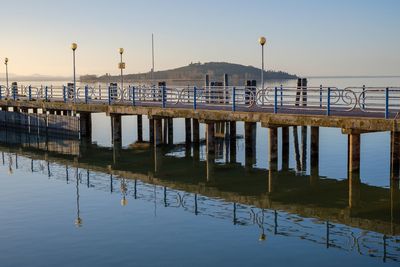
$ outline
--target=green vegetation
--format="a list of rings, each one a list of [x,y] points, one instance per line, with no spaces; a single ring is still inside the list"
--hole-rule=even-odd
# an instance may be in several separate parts
[[[154,79],[157,81],[167,81],[167,84],[176,83],[198,84],[203,82],[206,74],[210,74],[210,81],[222,81],[225,73],[229,74],[229,82],[232,84],[243,84],[245,80],[257,80],[259,83],[260,77],[260,69],[252,66],[247,66],[223,62],[210,62],[208,63],[192,63],[186,66],[168,70],[154,72]],[[119,81],[119,76],[112,76],[108,74],[102,76],[88,75],[81,76],[80,78],[82,82],[102,82],[106,83]],[[297,75],[293,75],[280,71],[266,71],[264,74],[264,79],[269,80],[279,80],[296,79]],[[124,75],[124,80],[128,82],[145,83],[151,80],[151,73],[128,74]]]

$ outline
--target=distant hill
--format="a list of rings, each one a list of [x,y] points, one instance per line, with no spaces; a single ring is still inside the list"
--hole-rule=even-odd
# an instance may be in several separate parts
[[[210,77],[210,81],[223,81],[223,76],[226,72],[229,77],[229,84],[240,85],[244,84],[245,80],[257,80],[260,84],[260,69],[255,67],[223,62],[210,62],[208,63],[192,63],[186,66],[181,67],[169,70],[159,71],[154,72],[154,79],[157,81],[165,81],[169,84],[181,84],[200,85],[204,84],[204,78],[207,73]],[[119,82],[120,77],[107,75],[100,76],[92,75],[85,75],[80,76],[81,82],[102,82],[106,83],[113,82]],[[264,73],[264,80],[279,80],[296,79],[298,76],[279,71],[268,71]],[[132,83],[147,83],[151,81],[151,73],[128,74],[124,75],[124,81]]]

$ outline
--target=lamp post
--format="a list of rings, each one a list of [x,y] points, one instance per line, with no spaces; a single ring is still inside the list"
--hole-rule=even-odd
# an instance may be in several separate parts
[[[77,49],[77,45],[76,43],[72,43],[71,46],[71,48],[73,52],[73,75],[74,91],[74,102],[76,102],[76,77],[75,60],[75,50]]]
[[[4,63],[6,68],[6,85],[7,91],[9,86],[8,77],[8,61],[9,61],[7,57],[4,59]]]
[[[122,56],[124,52],[124,49],[123,48],[119,48],[120,60],[119,66],[121,73],[121,96],[123,92],[123,69],[125,68],[125,64],[122,59]]]
[[[262,56],[262,61],[261,78],[261,84],[263,90],[264,88],[264,80],[263,76],[264,72],[264,46],[266,42],[266,38],[264,37],[260,37],[259,40],[260,46],[261,44]]]

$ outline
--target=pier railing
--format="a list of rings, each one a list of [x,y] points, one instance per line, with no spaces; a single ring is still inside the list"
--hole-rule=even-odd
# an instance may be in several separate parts
[[[177,108],[213,109],[267,112],[280,113],[319,114],[344,116],[350,115],[394,117],[396,113],[400,111],[400,87],[349,87],[343,88],[319,86],[315,87],[291,87],[283,86],[260,88],[245,86],[207,86],[203,87],[185,86],[130,86],[123,88],[116,86],[85,86],[77,87],[75,92],[74,88],[65,86],[28,86],[8,87],[0,86],[0,100],[9,99],[20,101],[37,101],[85,103],[98,103],[140,106],[155,106]]]

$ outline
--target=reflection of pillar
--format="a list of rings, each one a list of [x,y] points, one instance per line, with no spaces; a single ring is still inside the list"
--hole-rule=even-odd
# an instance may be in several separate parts
[[[390,195],[391,207],[391,235],[394,236],[398,234],[397,228],[396,230],[394,225],[398,225],[400,222],[400,196],[399,179],[391,179],[390,184],[390,191],[391,197]]]
[[[137,115],[137,140],[138,142],[142,142],[143,140],[143,124],[142,115]]]
[[[315,184],[319,177],[319,127],[311,127],[311,157],[310,161],[311,165],[311,172],[310,170],[311,176],[311,184]]]
[[[153,150],[154,151],[153,155],[154,159],[154,175],[155,175],[161,170],[162,164],[163,155],[162,154],[161,148],[155,146]]]
[[[206,156],[206,177],[208,182],[213,181],[213,175],[215,159],[215,155],[216,154],[208,152]]]
[[[185,118],[185,142],[187,143],[191,143],[191,119],[189,118]]]
[[[400,132],[391,132],[391,178],[394,179],[398,180],[399,178],[399,173],[400,147]]]
[[[92,123],[91,118],[91,113],[87,112],[81,112],[80,115],[80,133],[82,137],[90,138],[91,136]]]
[[[206,142],[207,154],[214,154],[215,152],[215,134],[214,123],[212,122],[207,122],[206,125]]]
[[[152,119],[149,119],[149,140],[150,144],[153,144],[154,142],[154,119],[150,118]]]
[[[119,114],[111,114],[111,121],[112,135],[112,139],[113,143],[120,143],[122,139],[122,132],[121,115]]]
[[[288,170],[289,168],[289,127],[282,127],[282,169],[284,170]]]
[[[302,141],[301,146],[302,153],[301,160],[302,158],[301,169],[304,173],[305,172],[307,167],[307,130],[308,132],[307,126],[302,126],[301,129],[301,133]]]
[[[359,172],[350,172],[348,173],[349,193],[349,201],[348,205],[350,209],[358,206],[360,201],[360,192],[361,182]]]
[[[250,168],[253,164],[255,160],[256,148],[255,143],[256,145],[256,123],[252,122],[245,122],[245,166]]]
[[[169,145],[173,145],[173,118],[168,118],[168,143]]]
[[[229,146],[230,150],[230,161],[231,163],[235,163],[236,161],[236,121],[230,121],[229,124],[229,134],[230,142]]]
[[[157,146],[162,144],[163,143],[162,126],[162,119],[158,118],[157,118],[155,119],[154,120],[154,146]]]
[[[193,142],[194,144],[198,144],[200,142],[199,123],[198,119],[192,119],[193,135]]]

